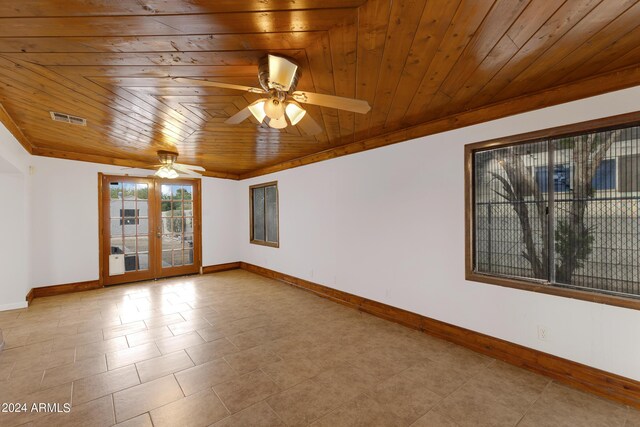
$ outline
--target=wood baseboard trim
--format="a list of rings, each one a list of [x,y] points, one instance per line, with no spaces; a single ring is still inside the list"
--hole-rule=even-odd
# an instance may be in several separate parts
[[[32,287],[26,296],[27,305],[30,305],[32,302],[34,298],[34,290]]]
[[[640,382],[546,353],[430,318],[365,298],[252,264],[241,262],[240,268],[311,292],[317,295],[384,319],[392,321],[492,357],[505,362],[546,376],[568,385],[640,409]]]
[[[225,271],[232,270],[240,268],[240,262],[231,262],[229,263],[219,264],[207,266],[203,266],[202,270],[202,274],[208,274]]]
[[[42,287],[32,288],[27,295],[27,301],[30,303],[35,298],[45,297],[90,290],[102,288],[103,286],[99,280],[91,280],[93,281],[88,281]]]

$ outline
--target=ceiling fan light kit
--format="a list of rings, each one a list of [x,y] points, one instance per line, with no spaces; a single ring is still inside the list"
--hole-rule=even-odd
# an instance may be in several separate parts
[[[299,103],[316,105],[322,107],[339,109],[362,114],[366,114],[371,108],[366,101],[362,100],[295,90],[301,75],[300,67],[292,60],[278,55],[267,54],[259,63],[258,78],[261,88],[245,86],[208,80],[177,77],[172,79],[179,83],[187,83],[242,91],[263,95],[264,97],[252,103],[227,119],[225,123],[234,125],[242,122],[252,115],[260,123],[266,123],[269,127],[277,129],[285,129],[289,124],[294,125],[300,124],[301,129],[308,135],[312,136],[322,132],[322,128],[313,119]]]
[[[156,165],[149,165],[149,167],[158,168],[154,175],[164,179],[174,179],[180,177],[181,174],[194,177],[199,177],[202,175],[195,171],[203,172],[206,170],[200,166],[181,164],[176,162],[178,155],[178,153],[170,151],[160,150],[157,153],[160,164]]]
[[[175,77],[171,80],[181,84],[216,87],[263,95],[263,97],[253,102],[227,119],[225,123],[233,125],[238,124],[252,116],[260,123],[265,123],[270,127],[276,129],[285,129],[289,124],[295,126],[299,124],[304,133],[311,136],[321,133],[322,129],[300,104],[309,104],[327,108],[334,108],[362,114],[366,114],[370,109],[369,104],[363,100],[295,90],[301,75],[299,67],[294,61],[281,56],[268,54],[259,62],[258,77],[261,88],[245,86],[202,79],[196,79],[181,77]],[[203,167],[176,163],[178,153],[170,151],[158,151],[159,164],[152,167],[158,167],[155,175],[164,179],[173,179],[183,175],[198,177],[202,176],[195,171],[205,171]]]

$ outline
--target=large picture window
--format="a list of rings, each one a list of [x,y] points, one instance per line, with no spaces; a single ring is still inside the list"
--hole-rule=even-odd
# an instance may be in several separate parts
[[[513,283],[588,291],[611,295],[640,298],[640,127],[635,125],[533,139],[523,142],[500,144],[495,142],[467,145],[467,189],[470,193],[467,206],[467,277],[491,283],[491,277],[508,279],[497,284]]]
[[[276,247],[279,246],[278,195],[277,182],[264,183],[266,184],[255,185],[250,187],[250,212],[251,216],[250,233],[250,242],[252,243]]]

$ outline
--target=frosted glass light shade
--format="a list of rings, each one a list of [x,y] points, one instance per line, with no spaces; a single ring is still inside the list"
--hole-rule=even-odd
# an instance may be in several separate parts
[[[271,119],[279,119],[283,117],[285,112],[285,108],[284,103],[279,100],[275,98],[272,98],[267,100],[264,106],[264,111],[267,117]]]
[[[288,117],[292,125],[295,125],[305,116],[306,112],[297,102],[289,101],[285,109],[287,117]]]
[[[168,174],[168,168],[164,167],[162,167],[154,174],[157,176],[161,178],[167,178]]]
[[[289,90],[295,77],[298,66],[285,58],[280,57],[273,55],[268,55],[269,67],[269,86],[285,92]]]
[[[161,178],[174,179],[180,176],[179,175],[174,169],[173,169],[169,167],[165,166],[162,166],[155,174],[155,175]]]
[[[278,119],[270,119],[269,124],[270,128],[281,129],[286,128],[288,124],[287,123],[286,118],[283,116]]]
[[[249,105],[248,108],[249,110],[256,119],[257,119],[261,124],[266,116],[265,109],[264,110],[266,100],[265,99],[261,99]]]

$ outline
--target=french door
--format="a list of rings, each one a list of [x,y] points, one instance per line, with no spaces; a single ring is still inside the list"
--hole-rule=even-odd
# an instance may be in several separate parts
[[[101,181],[101,247],[102,251],[101,264],[101,275],[104,284],[108,285],[196,273],[200,271],[201,261],[200,192],[200,180],[183,179],[169,180],[123,176],[111,176],[103,175]]]

